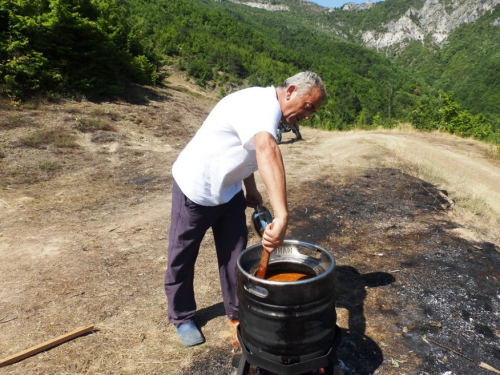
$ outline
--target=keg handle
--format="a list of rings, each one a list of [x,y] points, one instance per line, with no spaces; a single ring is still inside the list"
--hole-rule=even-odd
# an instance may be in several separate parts
[[[265,298],[268,297],[269,293],[268,290],[263,287],[254,285],[249,283],[245,283],[243,286],[246,291],[256,296],[261,298]]]

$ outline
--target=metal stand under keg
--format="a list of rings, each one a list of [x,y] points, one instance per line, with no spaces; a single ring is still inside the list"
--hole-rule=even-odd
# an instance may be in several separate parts
[[[252,365],[257,367],[274,373],[277,375],[300,375],[309,373],[323,368],[325,375],[344,375],[338,363],[337,356],[337,350],[341,340],[341,332],[340,327],[336,326],[335,340],[325,355],[302,362],[291,364],[282,364],[280,360],[281,358],[277,356],[276,361],[272,361],[248,350],[240,334],[240,328],[238,325],[237,333],[239,341],[241,345],[242,353],[239,364],[237,375],[248,375]]]

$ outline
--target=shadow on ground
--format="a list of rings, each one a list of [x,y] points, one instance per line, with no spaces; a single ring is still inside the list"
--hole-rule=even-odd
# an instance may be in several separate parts
[[[225,316],[224,306],[222,302],[218,303],[210,306],[199,310],[196,313],[196,322],[198,327],[202,327],[206,325],[209,321],[216,318],[220,316]]]
[[[342,343],[338,351],[339,358],[341,358],[341,365],[345,374],[355,373],[362,374],[371,374],[383,363],[383,355],[381,349],[370,337],[366,336],[366,319],[364,311],[364,305],[367,293],[366,288],[374,288],[388,285],[394,282],[395,278],[390,274],[383,272],[374,272],[366,274],[359,273],[354,267],[346,266],[337,266],[335,271],[336,275],[336,308],[345,308],[348,312],[348,329],[342,329]],[[349,355],[354,352],[358,354],[355,356]]]

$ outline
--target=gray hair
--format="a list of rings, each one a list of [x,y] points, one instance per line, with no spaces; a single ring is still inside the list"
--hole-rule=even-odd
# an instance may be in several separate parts
[[[286,79],[279,87],[284,89],[288,88],[292,84],[297,87],[297,95],[301,96],[311,91],[315,86],[319,89],[321,93],[322,99],[326,99],[326,88],[321,78],[315,73],[311,71],[304,71]]]

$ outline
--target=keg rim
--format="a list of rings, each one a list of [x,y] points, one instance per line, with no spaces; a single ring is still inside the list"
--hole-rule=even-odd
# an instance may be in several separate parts
[[[335,267],[335,260],[332,254],[325,248],[321,246],[303,241],[291,239],[285,239],[281,247],[288,245],[297,245],[308,248],[321,251],[323,255],[327,257],[330,262],[330,266],[322,273],[310,278],[291,282],[289,281],[276,281],[258,278],[245,270],[241,263],[243,257],[249,252],[259,247],[263,247],[261,243],[253,245],[245,249],[237,258],[237,269],[249,280],[260,283],[268,283],[272,285],[296,285],[307,284],[328,277],[333,271]]]

